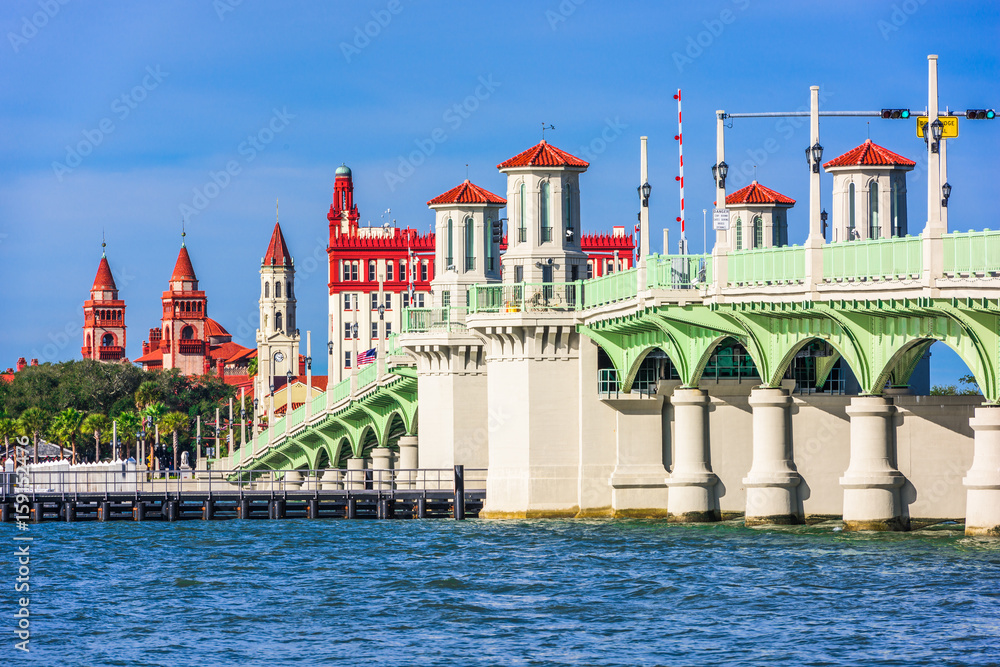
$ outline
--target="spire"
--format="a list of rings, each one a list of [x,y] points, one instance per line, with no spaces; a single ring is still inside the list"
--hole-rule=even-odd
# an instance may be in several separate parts
[[[186,247],[183,242],[170,280],[173,281],[196,281],[197,279]]]
[[[97,273],[93,284],[92,291],[113,291],[117,289],[106,255],[102,254]]]
[[[290,265],[292,261],[291,255],[288,249],[280,227],[280,222],[276,222],[264,260],[264,265]]]

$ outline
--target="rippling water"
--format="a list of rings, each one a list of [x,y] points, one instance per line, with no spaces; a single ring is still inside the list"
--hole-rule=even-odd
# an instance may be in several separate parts
[[[1000,664],[1000,541],[965,538],[956,527],[903,534],[849,534],[832,531],[832,525],[769,530],[747,529],[734,523],[688,526],[642,521],[253,521],[42,524],[32,527],[32,653],[16,656],[8,633],[0,664],[205,666],[361,664],[368,665],[835,665],[843,664],[922,665]],[[6,525],[0,535],[11,546],[14,527]],[[8,581],[14,581],[12,557],[4,558]],[[12,593],[4,593],[4,608],[13,608]]]

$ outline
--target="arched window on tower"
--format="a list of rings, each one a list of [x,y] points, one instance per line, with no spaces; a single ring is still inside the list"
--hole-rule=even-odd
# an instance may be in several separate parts
[[[564,221],[566,230],[572,232],[574,228],[572,213],[572,184],[567,183],[565,187],[564,208]],[[575,234],[568,234],[567,236],[570,241],[575,238]]]
[[[183,328],[181,334],[181,338],[184,340],[193,340],[195,331],[192,326],[188,325]]]
[[[86,347],[91,347],[91,334],[87,332],[86,337]]]
[[[855,185],[852,181],[849,186],[848,197],[848,208],[849,220],[846,240],[850,241],[855,238],[856,215],[856,194]]]
[[[526,186],[523,182],[520,186],[519,203],[518,230],[518,242],[521,243],[526,242],[526,231],[527,227],[526,222]]]
[[[878,196],[879,191],[877,182],[873,180],[870,184],[869,195],[869,230],[868,239],[877,239],[881,237],[881,228],[879,218]]]
[[[282,294],[281,295],[282,289],[282,285],[280,281],[276,281],[275,286],[275,298],[281,298]]]
[[[280,311],[275,313],[275,330],[280,332],[283,331],[282,322],[282,314]]]
[[[540,212],[541,242],[548,242],[552,240],[551,194],[551,184],[547,181],[542,183],[541,189]]]
[[[270,292],[269,283],[265,281],[264,288],[264,298],[270,298]]]
[[[447,221],[447,235],[446,242],[447,240],[446,251],[446,270],[453,265],[453,220],[449,217]]]
[[[753,220],[753,248],[763,248],[763,222],[761,216],[755,216]]]
[[[475,254],[475,236],[474,238],[475,226],[474,221],[472,217],[467,217],[465,221],[465,270],[470,271],[476,269]]]
[[[102,341],[101,343],[103,347],[109,347],[114,345],[114,338],[112,334],[107,333],[102,337]]]

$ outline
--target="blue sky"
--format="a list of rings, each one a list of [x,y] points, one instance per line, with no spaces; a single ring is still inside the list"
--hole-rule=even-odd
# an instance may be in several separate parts
[[[712,207],[711,165],[714,161],[714,111],[782,111],[806,108],[810,85],[820,85],[827,110],[926,106],[927,53],[939,53],[941,105],[957,109],[1000,106],[1000,5],[994,3],[709,1],[694,3],[561,1],[485,3],[208,1],[192,3],[83,2],[79,0],[6,0],[0,26],[0,113],[4,129],[0,136],[0,258],[3,274],[0,368],[23,356],[55,361],[80,357],[82,310],[100,258],[102,230],[107,236],[109,260],[128,308],[129,357],[138,357],[149,328],[159,324],[160,300],[178,252],[181,215],[188,213],[187,244],[213,317],[249,346],[257,323],[258,270],[280,198],[282,226],[298,265],[299,325],[326,341],[326,222],[336,166],[352,166],[362,221],[380,225],[388,208],[398,225],[427,230],[434,219],[425,202],[466,178],[497,193],[506,187],[494,165],[539,141],[541,122],[554,124],[549,141],[592,162],[581,188],[584,229],[598,231],[635,222],[639,135],[649,135],[653,239],[666,224],[677,238],[676,89],[683,88],[687,203],[692,252],[701,250],[701,209]],[[747,184],[756,163],[758,181],[800,201],[789,218],[791,244],[805,240],[808,181],[803,155],[808,129],[768,120],[737,120],[726,136],[731,185]],[[995,209],[994,161],[1000,142],[1000,121],[962,122],[960,138],[948,145],[952,229],[988,228]],[[867,138],[914,159],[924,150],[911,122],[824,118],[820,136],[829,159]],[[909,179],[910,229],[918,233],[927,214],[922,173]],[[935,381],[954,381],[966,368],[939,344],[932,360]],[[832,181],[822,176],[827,209]]]

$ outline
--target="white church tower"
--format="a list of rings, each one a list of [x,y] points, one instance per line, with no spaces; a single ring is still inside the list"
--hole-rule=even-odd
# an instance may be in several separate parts
[[[276,222],[266,254],[262,261],[260,272],[261,287],[259,304],[260,322],[256,337],[258,356],[258,371],[255,381],[255,396],[262,398],[270,393],[270,385],[274,384],[276,388],[284,386],[286,373],[291,370],[293,376],[297,376],[299,367],[299,334],[296,326],[296,302],[294,290],[294,261],[288,249],[279,224]]]
[[[549,144],[543,139],[539,144],[497,165],[498,170],[507,175],[507,200],[509,205],[508,248],[504,258],[504,282],[568,282],[586,278],[587,255],[581,251],[579,177],[589,167],[589,163]]]

